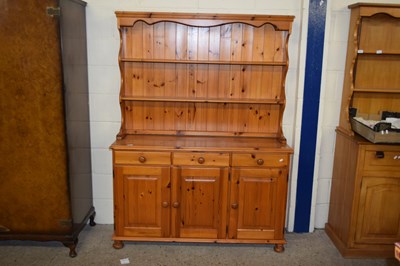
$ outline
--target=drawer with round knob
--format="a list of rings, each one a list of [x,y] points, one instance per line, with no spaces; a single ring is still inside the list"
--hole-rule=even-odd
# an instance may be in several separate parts
[[[144,165],[170,165],[171,161],[169,152],[152,152],[126,151],[115,151],[114,154],[114,160],[115,164],[123,164]]]
[[[239,154],[233,154],[232,157],[232,166],[250,166],[273,167],[286,167],[288,164],[289,159],[287,154],[273,153],[245,153],[241,154],[237,153]]]
[[[377,171],[400,171],[400,150],[395,146],[388,148],[389,147],[384,148],[380,148],[380,150],[378,146],[370,150],[366,150],[365,153],[364,170]]]
[[[192,165],[205,166],[229,166],[229,154],[227,153],[208,153],[188,152],[177,152],[173,154],[173,164],[176,165],[187,165],[194,166]]]

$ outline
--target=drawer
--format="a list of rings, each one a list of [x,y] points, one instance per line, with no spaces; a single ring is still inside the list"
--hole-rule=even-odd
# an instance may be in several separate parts
[[[380,151],[372,150],[366,150],[365,154],[364,169],[373,171],[376,170],[396,170],[400,171],[400,149],[399,151],[387,150],[378,150]]]
[[[241,154],[233,154],[232,157],[232,166],[254,166],[275,167],[286,167],[288,164],[288,155],[283,153],[245,153]]]
[[[145,165],[150,165],[148,164],[155,165],[170,165],[171,160],[170,159],[170,153],[168,152],[149,152],[127,151],[115,151],[114,154],[114,163],[117,164],[122,164]]]
[[[194,165],[215,166],[229,166],[229,154],[227,153],[209,153],[181,152],[177,152],[173,154],[173,164],[176,165],[190,165],[190,166]]]

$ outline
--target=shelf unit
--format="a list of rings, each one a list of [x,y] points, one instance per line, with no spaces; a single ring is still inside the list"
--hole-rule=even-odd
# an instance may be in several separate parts
[[[367,116],[379,120],[382,111],[400,112],[400,5],[364,3],[359,3],[348,6],[351,10],[350,27],[340,120],[337,131],[329,215],[326,227],[326,232],[340,252],[345,257],[394,257],[394,242],[400,241],[400,210],[398,203],[400,199],[400,148],[398,144],[374,144],[353,131],[349,108],[357,108],[357,116]]]
[[[345,76],[342,97],[342,103],[340,119],[338,130],[353,137],[354,133],[351,126],[349,114],[349,108],[357,108],[357,113],[378,116],[381,111],[388,110],[396,112],[400,112],[400,75],[398,75],[400,68],[400,25],[398,5],[387,5],[358,3],[350,6],[353,13],[351,17]]]
[[[285,94],[285,81],[288,68],[288,42],[294,16],[129,12],[116,12],[121,39],[119,62],[121,77],[120,103],[121,111],[121,128],[113,145],[115,221],[114,247],[121,248],[123,240],[148,241],[184,241],[275,243],[275,251],[283,251],[284,238],[283,234],[288,170],[292,149],[288,147],[282,129],[282,119],[286,103]],[[147,200],[139,200],[145,183],[153,187],[153,196],[148,196]],[[242,192],[257,195],[262,202],[250,198]],[[252,179],[244,168],[255,170]],[[233,179],[242,180],[243,186],[233,183]],[[147,214],[140,210],[144,205],[149,210]],[[243,219],[251,214],[253,219]]]

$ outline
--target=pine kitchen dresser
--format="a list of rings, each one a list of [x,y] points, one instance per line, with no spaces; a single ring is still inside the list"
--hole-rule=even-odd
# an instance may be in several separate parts
[[[282,129],[282,120],[285,107],[285,81],[288,68],[288,43],[294,16],[168,13],[116,12],[121,43],[119,57],[121,77],[120,98],[121,116],[121,127],[115,142],[111,146],[113,157],[114,210],[115,230],[113,237],[115,248],[123,248],[123,241],[152,241],[250,243],[274,244],[276,252],[283,252],[285,243],[284,230],[286,209],[288,174],[292,149],[287,145]]]

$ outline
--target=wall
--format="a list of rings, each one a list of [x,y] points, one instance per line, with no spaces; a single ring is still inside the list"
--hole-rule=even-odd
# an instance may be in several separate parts
[[[92,150],[92,164],[94,204],[97,212],[96,221],[100,223],[113,224],[112,173],[112,159],[109,147],[114,140],[120,126],[120,112],[118,100],[120,78],[118,66],[119,34],[117,30],[114,10],[135,11],[234,13],[249,13],[291,15],[296,16],[289,45],[290,66],[286,82],[287,102],[283,123],[284,131],[290,145],[295,149],[291,174],[288,203],[288,228],[290,232],[293,228],[297,178],[297,173],[301,120],[302,100],[306,51],[306,43],[308,15],[308,0],[245,0],[171,0],[167,1],[157,0],[121,0],[117,1],[103,0],[87,0],[87,13],[88,54]],[[346,0],[328,0],[322,82],[317,145],[312,208],[311,216],[310,231],[315,227],[322,228],[327,220],[331,177],[332,173],[335,135],[334,130],[338,123],[347,41],[349,18],[348,5],[357,2]],[[385,2],[398,4],[399,0],[390,0]],[[362,2],[373,2],[367,0]]]

